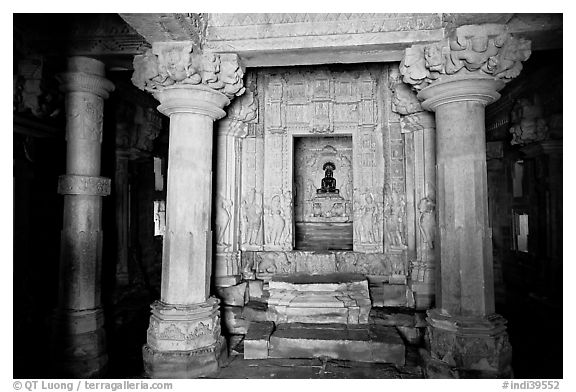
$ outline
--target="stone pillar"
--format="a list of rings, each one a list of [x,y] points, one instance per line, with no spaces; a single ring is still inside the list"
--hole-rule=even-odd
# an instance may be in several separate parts
[[[547,139],[525,145],[521,150],[526,159],[533,159],[536,165],[537,159],[542,158],[537,170],[541,172],[541,178],[536,180],[536,187],[540,186],[540,197],[535,198],[535,202],[532,208],[537,209],[541,215],[540,222],[544,223],[540,232],[543,236],[545,247],[537,256],[541,265],[541,280],[540,284],[545,291],[554,295],[561,295],[562,279],[562,230],[563,210],[562,205],[563,175],[563,145],[562,140]],[[538,237],[538,225],[535,213],[530,224],[530,234],[535,233],[534,238]]]
[[[413,236],[409,236],[408,248],[415,250],[411,271],[411,285],[415,295],[416,309],[430,309],[434,303],[435,291],[437,252],[437,237],[436,196],[437,191],[436,182],[436,135],[434,115],[428,112],[419,112],[401,117],[401,128],[404,135],[406,148],[407,167],[410,166],[411,178],[407,183],[407,195],[410,190],[410,199],[414,208],[409,210],[414,212],[414,216],[410,216],[409,222],[414,225]]]
[[[133,82],[137,87],[152,92],[161,104],[157,109],[170,118],[168,172],[167,182],[166,231],[163,250],[161,299],[153,303],[147,342],[143,349],[144,368],[148,376],[155,378],[186,378],[202,376],[217,371],[221,356],[226,354],[226,343],[220,332],[219,299],[210,296],[210,283],[212,263],[212,233],[211,229],[213,122],[225,116],[224,108],[234,95],[241,95],[244,91],[242,79],[243,73],[236,56],[211,54],[192,54],[192,42],[153,43],[152,50],[135,58]]]
[[[68,60],[68,71],[58,76],[61,83],[61,90],[66,93],[66,108],[67,174],[60,177],[57,191],[64,196],[63,228],[61,238],[60,285],[58,307],[54,316],[54,342],[55,365],[62,377],[75,377],[84,378],[100,376],[104,373],[107,362],[103,324],[104,320],[100,294],[102,238],[101,221],[102,197],[110,194],[110,179],[100,176],[100,167],[104,101],[115,86],[104,77],[105,65],[99,61],[83,57],[73,57]]]
[[[215,238],[216,246],[215,273],[215,285],[221,287],[228,287],[238,283],[241,276],[240,235],[240,226],[241,182],[242,176],[241,169],[242,157],[241,153],[242,141],[248,134],[248,123],[256,118],[257,102],[252,91],[247,91],[243,96],[235,100],[227,111],[228,115],[217,123],[216,138],[216,159],[215,216]]]
[[[129,255],[129,191],[129,152],[117,148],[116,153],[115,178],[114,185],[115,203],[117,252],[116,279],[117,285],[124,286],[129,283],[129,271],[128,267],[129,261],[128,259]]]
[[[503,88],[504,82],[518,75],[522,62],[530,55],[530,41],[515,39],[496,26],[468,26],[457,30],[446,42],[409,48],[400,66],[404,81],[414,86],[425,110],[435,111],[436,127],[437,199],[439,231],[440,265],[437,281],[436,308],[428,311],[428,335],[432,359],[427,366],[428,375],[434,377],[439,369],[451,367],[462,377],[512,377],[511,350],[506,331],[506,320],[494,311],[494,286],[491,233],[488,217],[485,133],[485,106],[501,97],[497,91]],[[449,372],[443,369],[441,376],[447,376]]]

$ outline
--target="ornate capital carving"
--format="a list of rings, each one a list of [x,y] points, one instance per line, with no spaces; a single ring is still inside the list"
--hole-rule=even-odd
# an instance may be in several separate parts
[[[63,92],[86,92],[94,94],[106,99],[115,88],[114,84],[104,77],[104,64],[97,60],[85,57],[73,57],[68,59],[68,72],[57,75],[57,79],[61,84],[59,89]]]
[[[405,55],[400,64],[400,71],[403,76],[403,81],[411,85],[415,90],[420,90],[435,82],[451,75],[463,76],[470,75],[495,78],[507,82],[519,75],[522,68],[522,61],[526,61],[531,53],[531,41],[525,39],[513,37],[497,25],[484,25],[466,29],[465,27],[457,28],[453,36],[441,42],[425,45],[416,45],[405,50]]]
[[[63,175],[59,177],[58,188],[58,194],[82,195],[103,196],[109,195],[111,190],[111,180],[108,178],[96,176],[68,175]]]
[[[244,71],[240,65],[238,56],[234,54],[220,54],[207,52],[203,53],[193,53],[193,44],[190,40],[183,42],[155,42],[151,50],[142,55],[134,56],[134,73],[132,79],[133,84],[144,91],[155,92],[174,85],[203,85],[216,91],[220,92],[230,99],[243,94],[245,90],[243,83]]]

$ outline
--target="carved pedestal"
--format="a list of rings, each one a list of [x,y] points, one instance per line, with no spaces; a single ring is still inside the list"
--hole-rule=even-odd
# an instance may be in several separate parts
[[[213,373],[218,370],[220,359],[226,357],[226,341],[221,335],[219,309],[219,299],[211,297],[203,303],[194,305],[171,305],[158,300],[151,305],[152,313],[147,334],[147,344],[143,348],[144,367],[147,374],[155,378],[193,378]]]
[[[96,60],[83,57],[73,57],[68,60],[68,72],[60,75],[61,88],[66,94],[66,106],[67,174],[60,177],[57,192],[64,195],[64,213],[61,237],[60,286],[58,305],[53,324],[54,354],[56,371],[60,376],[85,378],[103,375],[107,362],[100,293],[102,238],[101,221],[102,196],[110,195],[110,179],[99,176],[104,100],[114,88],[113,84],[104,77],[104,64]]]
[[[148,376],[155,378],[177,377],[184,378],[207,375],[216,371],[221,355],[226,352],[224,341],[220,334],[219,301],[215,298],[209,298],[212,262],[213,238],[211,229],[212,207],[212,182],[213,122],[225,116],[224,107],[230,103],[230,97],[243,94],[242,70],[239,66],[237,57],[233,55],[201,54],[192,53],[193,42],[153,43],[152,50],[134,60],[135,72],[132,79],[135,85],[154,94],[160,102],[159,111],[170,118],[169,154],[167,182],[166,231],[163,247],[161,301],[153,304],[147,343],[143,348],[144,366]]]
[[[502,316],[495,314],[483,317],[479,316],[472,317],[458,316],[452,316],[439,309],[428,310],[427,320],[429,324],[428,331],[432,361],[427,367],[428,376],[434,376],[437,370],[440,375],[446,371],[440,368],[445,365],[457,368],[460,378],[508,378],[513,376],[511,365],[512,350],[506,331],[506,321]],[[436,360],[443,364],[439,368],[433,364]]]

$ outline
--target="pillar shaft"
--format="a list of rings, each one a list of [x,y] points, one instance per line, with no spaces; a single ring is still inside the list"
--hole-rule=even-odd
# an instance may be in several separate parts
[[[67,174],[60,177],[57,191],[64,196],[63,228],[61,238],[60,279],[59,301],[54,324],[55,365],[63,376],[88,377],[103,374],[107,361],[101,304],[101,264],[102,238],[101,221],[102,197],[110,194],[110,180],[99,176],[103,117],[103,103],[115,86],[104,78],[104,64],[96,60],[82,57],[69,58],[67,73],[59,75],[62,91],[66,93],[66,106]]]
[[[212,232],[210,227],[212,183],[212,133],[213,119],[205,115],[189,113],[175,113],[170,116],[169,156],[167,184],[167,219],[163,253],[163,265],[161,298],[164,302],[174,304],[195,304],[205,302],[209,296],[212,246]]]
[[[474,316],[485,316],[494,312],[493,266],[491,237],[488,218],[487,177],[485,148],[484,103],[476,101],[464,101],[451,103],[439,106],[436,111],[437,131],[437,160],[439,193],[438,201],[442,271],[438,306],[453,315]]]

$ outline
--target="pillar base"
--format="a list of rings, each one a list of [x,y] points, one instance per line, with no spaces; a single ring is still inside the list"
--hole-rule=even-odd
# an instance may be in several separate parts
[[[105,332],[103,328],[104,318],[102,309],[92,309],[79,311],[69,310],[58,310],[54,316],[53,321],[54,326],[52,344],[53,363],[55,375],[64,378],[94,378],[101,377],[106,374],[108,360],[106,345]]]
[[[457,373],[459,378],[511,378],[513,374],[511,366],[512,349],[506,331],[506,321],[502,316],[495,314],[484,317],[463,317],[451,316],[438,309],[428,310],[428,335],[430,347],[431,361],[437,365],[433,367],[440,370],[442,364],[445,369],[449,369],[452,374]]]
[[[144,367],[147,377],[154,378],[179,379],[205,377],[215,374],[223,363],[227,358],[227,346],[225,338],[220,336],[215,344],[198,350],[178,351],[162,351],[156,350],[147,345],[143,345],[143,353]]]
[[[161,301],[156,301],[151,305],[152,311],[147,337],[147,343],[143,349],[145,371],[151,378],[184,378],[205,376],[214,372],[218,369],[221,353],[226,351],[226,345],[221,335],[219,307],[219,302],[217,298],[211,297],[204,303],[188,305],[167,304]]]

